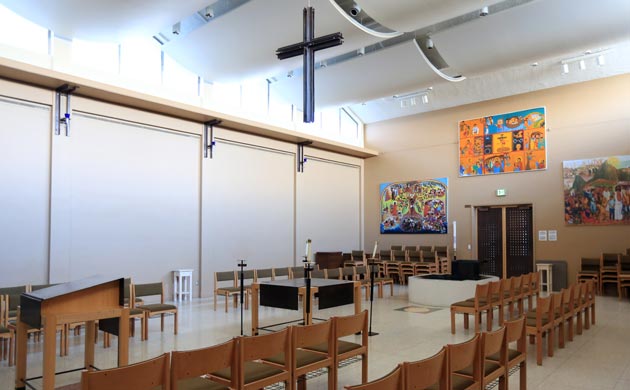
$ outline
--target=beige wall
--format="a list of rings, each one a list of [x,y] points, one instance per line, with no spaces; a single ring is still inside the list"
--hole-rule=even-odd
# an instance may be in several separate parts
[[[574,280],[581,256],[598,256],[602,251],[617,252],[630,247],[630,226],[574,227],[565,226],[563,210],[562,161],[612,155],[630,154],[630,74],[605,79],[556,88],[432,112],[369,125],[366,130],[366,147],[376,149],[383,153],[379,156],[365,161],[365,242],[369,244],[378,238],[380,247],[388,247],[392,244],[447,244],[452,247],[452,221],[457,221],[457,258],[471,258],[475,255],[472,209],[464,206],[533,204],[534,230],[558,230],[558,242],[539,242],[535,236],[535,259],[556,259],[569,261],[569,280]],[[529,172],[482,177],[458,177],[458,155],[457,124],[461,120],[540,106],[547,106],[548,168],[545,172]],[[448,177],[449,235],[379,235],[379,223],[378,189],[381,182]],[[508,195],[502,198],[495,197],[495,190],[504,187]],[[468,243],[473,245],[473,250],[467,250]]]

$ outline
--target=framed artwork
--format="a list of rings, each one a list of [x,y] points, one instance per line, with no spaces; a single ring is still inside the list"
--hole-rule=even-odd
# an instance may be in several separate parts
[[[630,155],[623,155],[588,159],[568,161],[563,161],[564,207],[565,225],[630,225]]]
[[[490,175],[495,174],[542,170],[546,169],[547,155],[547,149],[545,123],[546,112],[544,107],[460,121],[459,126],[459,177]]]
[[[380,199],[381,215],[380,230],[381,234],[398,233],[421,234],[425,233],[446,234],[448,229],[447,208],[447,194],[448,178],[443,178],[426,180],[389,183],[380,184]]]

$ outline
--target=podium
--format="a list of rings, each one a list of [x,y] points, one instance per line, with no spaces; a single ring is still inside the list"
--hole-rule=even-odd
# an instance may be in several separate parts
[[[94,369],[95,322],[99,320],[99,329],[118,336],[118,366],[128,365],[129,309],[124,307],[124,279],[115,279],[97,276],[62,284],[21,295],[17,323],[17,355],[15,389],[25,389],[29,380],[34,378],[26,378],[27,358],[27,332],[28,328],[43,329],[44,336],[43,359],[43,390],[54,390],[55,377],[56,339],[57,326],[80,322],[86,322],[85,339],[85,355],[84,366],[75,370]]]

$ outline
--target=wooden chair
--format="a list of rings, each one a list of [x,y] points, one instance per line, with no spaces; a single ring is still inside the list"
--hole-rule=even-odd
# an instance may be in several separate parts
[[[274,280],[274,272],[273,268],[267,268],[265,269],[256,269],[255,272],[255,282],[267,281],[271,281]]]
[[[26,292],[30,290],[27,285],[22,285],[24,286],[6,287],[0,288],[0,295],[4,295],[8,297],[8,311],[7,315],[9,321],[14,321],[17,317],[17,309],[19,305],[20,298],[19,298],[21,294]]]
[[[402,365],[398,364],[391,372],[384,376],[375,380],[359,385],[345,386],[345,390],[403,390],[406,388],[403,382],[404,375],[403,372]]]
[[[581,265],[577,275],[577,281],[582,282],[593,279],[595,283],[596,289],[599,292],[600,277],[600,273],[601,259],[597,258],[587,258],[581,257]]]
[[[480,359],[481,367],[481,389],[485,389],[489,384],[496,380],[499,380],[499,388],[504,388],[507,376],[506,363],[506,351],[505,326],[494,331],[481,333],[481,355]],[[458,372],[473,378],[473,367],[469,367]],[[498,361],[489,358],[496,355],[500,356]]]
[[[530,338],[530,343],[534,338],[536,345],[536,349],[537,353],[536,357],[537,365],[542,365],[543,353],[542,339],[543,335],[547,335],[547,352],[549,357],[553,357],[554,318],[553,305],[554,296],[553,294],[546,297],[539,296],[536,301],[535,317],[526,319],[526,333]]]
[[[490,283],[476,284],[475,295],[473,301],[462,301],[454,303],[450,306],[451,314],[451,333],[455,335],[455,314],[460,313],[464,314],[464,328],[469,329],[469,314],[473,315],[475,333],[479,333],[479,325],[481,321],[482,314],[485,310],[487,314],[487,329],[490,330],[492,325],[490,311],[490,304],[491,300],[490,295]]]
[[[586,285],[582,283],[578,283],[571,286],[572,296],[572,316],[575,317],[576,323],[575,332],[580,336],[583,332],[584,322],[583,315],[585,307],[585,301],[584,296],[586,289]],[[572,320],[569,329],[569,340],[571,341],[573,338],[573,329]]]
[[[391,245],[390,248],[391,251],[399,250],[398,251],[403,249],[403,246],[401,245]]]
[[[505,321],[505,353],[503,356],[504,362],[501,364],[505,366],[508,374],[514,367],[519,367],[519,385],[520,390],[527,390],[527,376],[526,372],[527,358],[526,329],[526,318],[522,316],[517,319],[509,321]],[[498,362],[500,363],[502,358],[500,353],[496,353],[486,357],[486,359]],[[505,381],[505,390],[509,389],[509,374]],[[509,346],[514,343],[516,344],[515,349]]]
[[[334,336],[333,351],[337,352],[333,354],[335,368],[333,371],[333,389],[337,389],[338,377],[337,372],[339,364],[342,361],[355,356],[361,356],[362,360],[362,375],[361,384],[367,383],[368,373],[368,312],[365,310],[358,314],[332,318],[335,338]],[[311,350],[322,353],[328,353],[328,344],[320,344],[318,345],[305,347],[305,349]],[[340,338],[349,336],[353,336],[360,333],[361,340],[360,343],[342,340]]]
[[[15,356],[15,333],[13,328],[9,328],[8,323],[8,311],[9,304],[7,295],[0,295],[0,360],[8,360],[8,365],[13,367]]]
[[[335,390],[333,382],[336,369],[333,356],[334,344],[333,324],[332,319],[328,321],[305,326],[293,326],[291,331],[292,335],[291,350],[291,359],[290,364],[292,376],[292,380],[289,389],[296,390],[296,381],[305,384],[307,373],[323,368],[327,368],[328,372],[328,390]],[[283,353],[263,360],[270,363],[284,366],[286,357]],[[327,344],[327,348],[326,352],[318,352],[304,348],[320,344]]]
[[[529,296],[530,301],[528,304],[528,308],[530,311],[533,307],[533,299],[538,297],[540,294],[540,289],[541,273],[542,272],[538,271],[536,272],[532,272],[530,282],[531,280],[531,293],[530,298]]]
[[[353,265],[352,267],[346,266],[341,269],[341,276],[343,280],[348,280],[353,281],[351,280],[356,280],[355,272],[355,268]]]
[[[411,362],[407,362],[403,363],[403,373],[405,389],[425,389],[429,388],[437,390],[444,390],[448,389],[448,383],[447,348],[443,347],[439,352],[432,356],[422,360]]]
[[[532,274],[528,273],[522,275],[521,290],[520,289],[522,302],[523,307],[526,299],[528,302],[528,310],[531,310],[533,308],[532,291],[532,287],[531,280]],[[524,311],[524,306],[523,309]]]
[[[587,287],[585,291],[585,306],[586,304],[585,317],[589,318],[589,312],[590,314],[590,325],[595,325],[596,321],[595,301],[595,287],[593,281],[586,282]]]
[[[434,246],[434,250],[436,257],[436,261],[438,262],[439,268],[437,272],[444,274],[450,274],[451,272],[449,252],[447,246]]]
[[[523,289],[523,281],[524,283],[523,275],[513,277],[512,285],[513,293],[513,301],[516,305],[517,311],[517,316],[524,314],[524,304],[523,299],[524,301],[525,295]]]
[[[508,319],[512,319],[514,312],[514,304],[515,300],[514,289],[514,277],[510,277],[512,278],[503,279],[503,296],[504,308],[507,307]]]
[[[172,314],[174,317],[174,334],[177,334],[178,330],[178,311],[176,306],[171,304],[165,304],[163,284],[161,281],[156,283],[140,284],[132,285],[132,297],[142,297],[159,296],[159,303],[149,304],[144,304],[136,307],[139,309],[143,310],[145,315],[145,332],[144,339],[148,340],[148,322],[149,318],[160,315],[161,321],[161,331],[164,332],[164,318],[165,314]]]
[[[172,390],[227,390],[228,388],[224,384],[213,381],[210,374],[223,369],[235,369],[237,362],[236,350],[237,346],[235,339],[233,339],[224,343],[204,348],[186,351],[173,351],[171,355],[171,362],[170,385]],[[236,379],[238,378],[234,375],[228,385],[232,389],[237,389]]]
[[[605,284],[615,284],[618,290],[618,273],[619,254],[615,253],[602,253],[600,259],[600,294],[603,294]]]
[[[369,300],[370,288],[371,285],[369,271],[367,266],[358,266],[354,268],[354,273],[356,280],[361,283],[361,288],[365,290],[365,297],[366,301]],[[375,283],[376,286],[376,280]]]
[[[170,390],[170,354],[166,353],[158,357],[149,360],[126,366],[96,371],[83,371],[81,375],[81,390],[100,390],[123,389],[146,390],[153,390],[160,385],[163,390]]]
[[[217,304],[217,296],[225,296],[225,312],[228,313],[228,302],[230,297],[233,297],[233,305],[235,309],[237,306],[237,298],[240,293],[240,288],[238,288],[236,273],[235,271],[222,271],[214,273],[214,309],[216,312]],[[220,283],[227,284],[227,286],[221,286]]]
[[[364,251],[362,250],[352,250],[351,253],[351,259],[354,263],[358,265],[362,265],[365,264],[366,260],[366,255]]]
[[[236,388],[240,390],[257,390],[276,383],[284,382],[286,389],[291,381],[291,328],[288,327],[280,331],[268,334],[256,336],[242,336],[238,338],[237,367],[227,368],[211,373],[211,379],[227,385],[234,382],[232,377],[236,376]],[[284,365],[266,363],[263,359],[267,359],[282,354],[290,358],[284,360]]]
[[[130,337],[135,337],[135,320],[138,319],[140,320],[141,330],[141,340],[144,340],[145,335],[146,331],[147,322],[143,310],[135,306],[140,305],[144,302],[140,299],[136,299],[136,297],[132,296],[132,287],[131,278],[125,278],[124,285],[124,298],[125,306],[130,308],[129,314],[130,326]]]
[[[401,262],[397,261],[389,261],[385,262],[385,275],[390,278],[391,278],[395,281],[398,281],[399,284],[404,284],[403,282],[402,275],[400,267]]]
[[[406,252],[413,251],[417,251],[417,246],[413,245],[411,246],[409,245],[405,245],[403,248],[404,251]]]
[[[244,297],[244,308],[248,310],[249,304],[249,299],[251,295],[252,284],[256,281],[256,270],[254,269],[243,270]],[[236,271],[237,284],[238,292],[239,290],[238,296],[240,296],[240,271]]]
[[[480,333],[476,333],[469,341],[457,344],[449,344],[446,346],[448,355],[447,364],[447,369],[449,384],[449,389],[468,390],[481,390],[482,375],[481,370],[481,352]],[[470,366],[472,369],[471,375],[463,374],[462,371],[468,369]]]
[[[500,279],[500,280],[489,282],[490,286],[489,285],[490,307],[488,313],[488,321],[492,324],[494,313],[493,315],[493,311],[496,307],[498,310],[498,322],[501,327],[504,321],[504,304],[503,289],[504,279]],[[466,300],[474,303],[475,297]],[[485,299],[481,299],[480,302],[484,304],[487,303]]]
[[[273,280],[287,278],[285,279],[290,279],[290,271],[289,267],[284,267],[280,268],[273,268]]]
[[[391,250],[380,250],[379,253],[379,260],[385,262],[391,261],[392,257],[391,252]]]
[[[618,291],[619,299],[621,299],[623,295],[629,296],[627,292],[626,288],[630,288],[630,255],[619,255],[618,270]]]
[[[552,294],[553,296],[552,306],[554,334],[555,334],[555,328],[559,329],[557,335],[559,349],[565,347],[565,331],[564,324],[567,316],[564,310],[566,304],[568,305],[567,299],[570,293],[567,289],[561,289],[561,292]],[[536,318],[536,313],[531,311],[527,313],[528,318]]]

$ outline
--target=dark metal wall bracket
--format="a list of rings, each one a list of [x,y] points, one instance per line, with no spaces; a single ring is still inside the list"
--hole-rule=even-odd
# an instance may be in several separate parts
[[[54,131],[55,135],[60,135],[61,131],[61,125],[63,124],[65,127],[65,134],[68,138],[70,135],[71,105],[71,96],[78,87],[74,86],[71,86],[67,84],[64,84],[56,89],[55,100],[55,121],[54,119],[55,130]],[[61,110],[61,97],[65,95],[66,101],[66,107],[65,112],[62,117]]]
[[[214,119],[204,123],[204,158],[208,158],[213,159],[213,150],[215,143],[213,131],[213,127],[220,124],[222,121],[218,119]]]
[[[297,144],[297,172],[304,172],[304,165],[307,161],[307,160],[304,156],[304,146],[306,146],[312,144],[312,141],[304,141]]]

